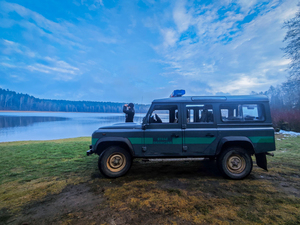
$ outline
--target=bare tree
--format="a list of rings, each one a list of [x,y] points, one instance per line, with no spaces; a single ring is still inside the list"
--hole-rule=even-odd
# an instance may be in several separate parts
[[[293,80],[300,80],[300,10],[298,10],[298,11],[295,16],[295,17],[285,22],[283,27],[288,29],[285,37],[283,41],[287,44],[283,49],[285,53],[285,56],[291,60],[290,67],[290,79]],[[298,3],[298,7],[300,7],[300,3]]]

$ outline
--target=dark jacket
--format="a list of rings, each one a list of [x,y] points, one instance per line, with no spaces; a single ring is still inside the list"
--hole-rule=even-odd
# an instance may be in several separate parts
[[[135,112],[133,108],[126,109],[128,108],[125,106],[123,106],[123,111],[126,115],[126,119],[125,122],[133,122],[133,120]]]

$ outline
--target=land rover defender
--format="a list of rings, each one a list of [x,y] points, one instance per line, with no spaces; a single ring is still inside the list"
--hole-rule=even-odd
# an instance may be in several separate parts
[[[154,100],[141,124],[131,123],[125,123],[102,127],[95,131],[92,135],[92,143],[86,155],[99,154],[98,168],[104,176],[113,178],[124,175],[130,169],[133,158],[184,158],[203,157],[217,160],[217,164],[220,171],[224,176],[233,179],[243,179],[251,173],[253,164],[251,156],[255,155],[257,165],[267,171],[267,164],[266,155],[274,155],[269,151],[275,151],[275,141],[268,98],[262,95],[242,96],[184,96],[185,90],[175,90],[169,98]]]

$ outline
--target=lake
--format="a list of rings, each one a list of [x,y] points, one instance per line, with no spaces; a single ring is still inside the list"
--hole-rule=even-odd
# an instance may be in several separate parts
[[[22,141],[29,140],[48,140],[89,136],[100,127],[117,123],[125,122],[125,113],[76,113],[54,112],[0,112],[0,142]],[[136,113],[134,119],[134,123],[141,123],[145,114],[140,114]]]

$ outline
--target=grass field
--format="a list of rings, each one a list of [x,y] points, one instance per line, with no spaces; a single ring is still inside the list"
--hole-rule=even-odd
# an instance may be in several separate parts
[[[86,157],[85,153],[90,143],[90,138],[80,138],[49,141],[39,141],[0,143],[0,224],[21,224],[25,222],[32,224],[170,224],[300,224],[300,137],[289,137],[277,136],[275,157],[268,157],[269,173],[255,166],[250,176],[243,180],[239,181],[224,179],[216,168],[215,162],[207,160],[200,161],[156,162],[144,162],[140,160],[135,160],[131,169],[126,176],[115,179],[105,179],[99,172],[97,166],[97,156]]]

